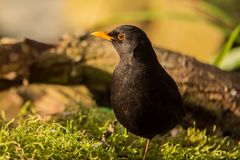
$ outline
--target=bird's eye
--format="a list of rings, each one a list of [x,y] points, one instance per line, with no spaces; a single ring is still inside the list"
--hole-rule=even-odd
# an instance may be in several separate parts
[[[118,34],[118,39],[122,41],[125,40],[125,35],[121,33]]]

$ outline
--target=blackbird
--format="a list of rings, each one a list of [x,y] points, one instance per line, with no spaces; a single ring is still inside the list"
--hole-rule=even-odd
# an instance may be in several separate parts
[[[130,132],[136,135],[146,138],[147,141],[143,159],[146,159],[146,155],[149,147],[149,143],[152,138],[158,134],[164,134],[176,126],[185,115],[180,94],[177,86],[175,82],[159,63],[157,57],[150,41],[144,31],[137,27],[132,25],[121,25],[109,32],[95,32],[90,34],[111,41],[114,47],[118,53],[120,58],[120,62],[116,67],[113,74],[111,88],[111,104],[116,117],[121,124]]]

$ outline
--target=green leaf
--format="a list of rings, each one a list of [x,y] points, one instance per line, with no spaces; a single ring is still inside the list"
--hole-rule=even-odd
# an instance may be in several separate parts
[[[229,52],[230,53],[226,55],[226,56],[221,63],[219,67],[225,70],[230,71],[235,69],[239,69],[240,67],[240,47],[236,47],[238,48],[235,48]]]
[[[230,35],[230,36],[222,50],[215,60],[214,65],[218,67],[220,67],[220,65],[227,54],[228,55],[230,53],[230,49],[231,50],[234,43],[238,38],[240,31],[240,23],[233,31]]]

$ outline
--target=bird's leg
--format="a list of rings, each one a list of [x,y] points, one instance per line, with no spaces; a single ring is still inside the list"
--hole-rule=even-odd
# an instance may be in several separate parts
[[[146,160],[147,153],[149,148],[150,140],[151,139],[146,139],[146,145],[144,153],[143,160]]]

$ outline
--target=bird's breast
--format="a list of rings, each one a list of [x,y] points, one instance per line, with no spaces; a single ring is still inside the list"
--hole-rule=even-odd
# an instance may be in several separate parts
[[[129,64],[122,64],[120,63],[116,68],[113,75],[111,90],[111,103],[114,110],[116,116],[119,120],[120,122],[125,120],[126,119],[132,119],[132,123],[136,122],[142,118],[146,112],[143,110],[147,110],[151,107],[150,103],[155,100],[153,100],[154,96],[151,96],[152,92],[149,90],[151,83],[151,81],[148,74],[145,66],[140,65],[132,63],[133,64],[127,63]],[[136,124],[131,124],[134,125]]]

